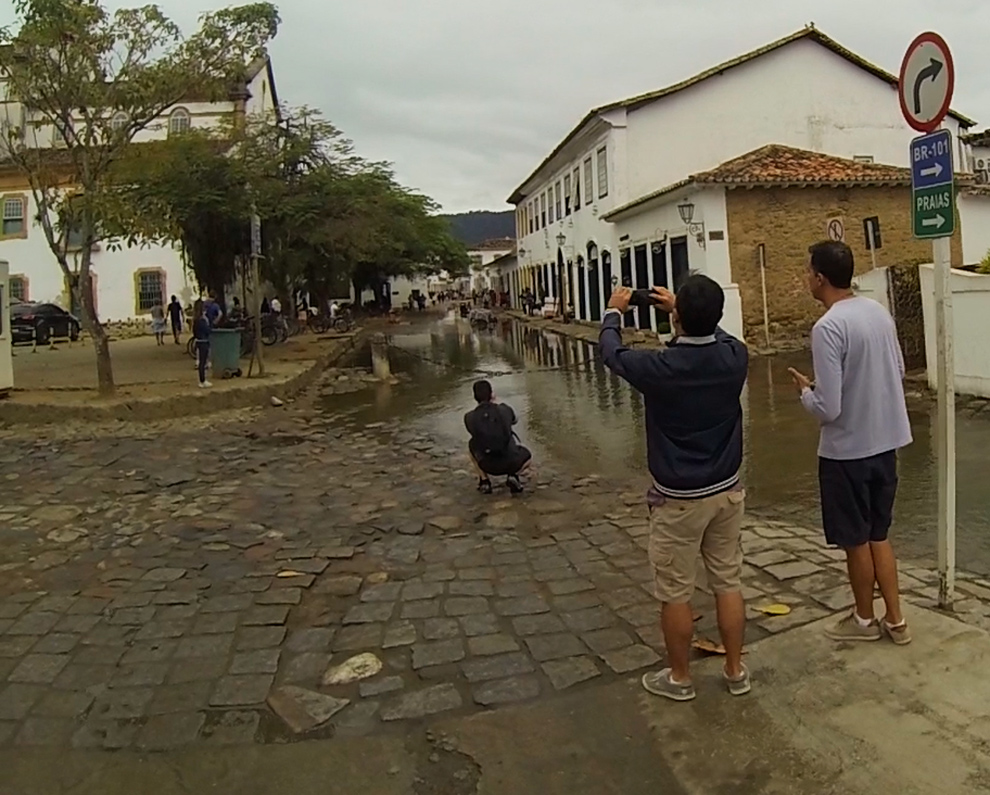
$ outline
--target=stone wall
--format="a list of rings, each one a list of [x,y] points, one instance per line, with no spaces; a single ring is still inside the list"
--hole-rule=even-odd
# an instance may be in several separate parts
[[[737,189],[727,191],[728,236],[733,280],[739,285],[745,334],[748,340],[763,342],[763,319],[758,244],[765,243],[767,292],[772,345],[786,344],[805,338],[823,310],[809,295],[807,276],[807,250],[811,244],[826,238],[826,224],[831,217],[844,218],[845,239],[854,252],[858,274],[871,268],[871,258],[866,246],[862,220],[877,215],[880,220],[882,247],[877,253],[877,266],[913,265],[933,259],[931,243],[914,239],[912,235],[909,188],[809,188]],[[961,236],[958,227],[952,242],[952,264],[962,264]]]

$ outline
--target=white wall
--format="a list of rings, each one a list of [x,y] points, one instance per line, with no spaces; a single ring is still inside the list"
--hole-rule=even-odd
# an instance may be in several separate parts
[[[263,67],[248,85],[249,98],[247,100],[245,110],[248,117],[271,112],[275,108],[272,94],[272,90],[269,80],[269,75],[267,67]]]
[[[856,294],[869,298],[881,304],[887,311],[891,313],[888,288],[888,267],[879,267],[855,277],[853,281],[853,287]]]
[[[102,322],[136,318],[135,272],[141,269],[162,269],[165,273],[165,298],[175,293],[184,301],[191,297],[194,283],[186,274],[179,251],[170,247],[126,248],[120,251],[109,251],[101,242],[100,250],[93,253],[91,270],[95,277],[97,312]],[[26,239],[10,239],[0,242],[0,255],[10,262],[10,274],[25,276],[28,280],[28,297],[30,301],[53,302],[69,308],[62,271],[48,245],[41,227],[32,221]],[[34,218],[36,211],[33,198],[29,198],[28,218]]]
[[[680,92],[629,113],[628,142],[628,174],[632,198],[646,194],[762,146],[777,143],[839,156],[872,155],[877,163],[909,166],[909,142],[916,134],[903,120],[895,88],[813,41],[799,40]],[[945,124],[957,140],[959,129],[957,120],[947,116]]]
[[[105,244],[101,244],[101,250],[93,253],[92,271],[96,276],[96,294],[98,314],[103,321],[130,319],[136,316],[134,274],[138,269],[159,268],[165,271],[165,298],[176,293],[184,303],[192,297],[196,283],[185,274],[179,249],[157,246],[108,251]],[[28,294],[30,300],[56,302],[67,306],[62,272],[49,249],[41,227],[31,222],[27,239],[11,239],[0,241],[0,256],[9,260],[11,273],[25,276],[29,279]],[[190,123],[193,128],[208,128],[217,126],[225,118],[230,118],[234,110],[234,103],[226,100],[212,103],[198,102],[179,103],[176,107],[182,107],[190,113]],[[246,112],[249,116],[267,113],[274,109],[268,69],[263,67],[247,87],[251,95],[247,102]],[[159,140],[167,137],[170,108],[162,117],[135,137],[136,142]],[[37,131],[39,145],[49,145],[52,131],[48,126]],[[29,198],[28,217],[33,218],[36,213],[34,198]],[[26,187],[22,189],[6,189],[0,193],[31,193]],[[13,106],[8,106],[0,114],[20,112]]]
[[[615,222],[616,233],[620,238],[629,236],[619,243],[619,249],[638,245],[683,236],[687,237],[689,269],[705,274],[720,284],[725,292],[726,302],[722,325],[727,332],[742,339],[741,301],[737,285],[732,281],[728,244],[725,190],[719,186],[715,188],[690,189],[670,194],[665,203]],[[681,220],[677,205],[683,198],[691,201],[695,207],[692,223],[704,223],[704,247]],[[669,244],[667,250],[667,271],[668,285],[673,284]],[[711,231],[723,232],[723,240],[707,240]]]
[[[969,265],[980,263],[990,252],[990,196],[968,194],[964,192],[957,195],[957,207],[959,220],[961,227],[963,254],[963,263]]]
[[[521,207],[579,166],[581,177],[581,209],[537,231],[521,230],[521,266],[557,262],[557,234],[566,234],[565,259],[578,254],[591,242],[612,255],[613,271],[618,268],[619,236],[627,234],[640,239],[656,239],[658,230],[684,230],[674,208],[617,226],[601,221],[601,216],[618,206],[765,145],[777,143],[845,157],[869,154],[878,163],[907,166],[909,141],[916,135],[902,118],[895,88],[812,40],[799,40],[680,92],[634,110],[617,109],[592,122],[569,143],[537,179],[531,180]],[[738,292],[732,292],[727,233],[724,241],[707,241],[707,252],[692,244],[690,251],[691,266],[711,275],[727,289],[727,304],[738,305]],[[583,159],[604,144],[608,148],[609,196],[588,206]],[[710,230],[727,230],[724,200],[714,191],[697,198],[695,216]],[[967,206],[961,209],[965,256],[979,249],[990,225],[982,222],[982,214]],[[945,124],[957,139],[956,169],[967,170],[968,160],[958,139],[959,121],[949,116]],[[967,219],[971,238],[966,249]]]
[[[428,280],[427,276],[409,278],[402,276],[390,279],[391,293],[391,306],[397,309],[406,306],[409,298],[413,291],[417,289],[421,292],[428,295]],[[362,306],[367,301],[374,299],[373,291],[369,289],[363,290],[360,295],[355,298],[352,285],[351,290],[351,300],[358,306]]]
[[[524,206],[546,189],[578,169],[580,185],[580,207],[572,207],[571,213],[532,233],[527,230],[517,243],[525,252],[520,258],[520,265],[541,265],[545,263],[556,263],[558,250],[557,238],[562,232],[566,237],[564,255],[573,259],[593,242],[601,251],[609,251],[617,264],[618,236],[613,225],[602,220],[603,215],[634,197],[629,195],[625,176],[626,144],[625,132],[626,114],[623,110],[608,113],[608,125],[595,125],[591,135],[578,135],[548,168],[538,187],[533,189],[519,205]],[[608,170],[608,195],[602,198],[598,196],[597,151],[605,145]],[[589,155],[592,159],[592,180],[590,185],[586,183],[584,161]]]
[[[955,270],[950,274],[953,306],[953,321],[952,332],[954,340],[955,389],[962,394],[990,397],[990,346],[984,344],[987,325],[986,320],[990,313],[990,276]],[[925,340],[929,387],[937,389],[934,282],[934,270],[932,265],[923,265],[919,268],[925,327]]]
[[[494,249],[493,250],[483,249],[470,250],[467,252],[469,257],[480,257],[480,266],[485,267],[495,260],[507,254],[511,253],[512,248]]]

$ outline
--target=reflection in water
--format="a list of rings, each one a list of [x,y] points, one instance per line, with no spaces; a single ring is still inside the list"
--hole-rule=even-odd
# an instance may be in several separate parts
[[[378,389],[372,402],[360,394],[330,398],[333,411],[347,410],[367,422],[402,417],[422,423],[447,440],[465,440],[462,415],[474,405],[470,386],[478,377],[491,379],[499,399],[512,405],[520,419],[519,434],[537,457],[551,457],[579,475],[596,472],[612,477],[627,475],[632,485],[646,485],[647,477],[642,398],[601,364],[593,346],[510,322],[493,331],[473,332],[465,322],[451,319],[424,330],[389,338],[392,369],[407,375],[408,383]],[[752,508],[781,511],[810,526],[819,526],[816,446],[818,429],[799,404],[786,368],[811,369],[808,355],[753,358],[743,398],[746,453],[743,474]],[[902,452],[894,537],[904,558],[935,557],[936,472],[933,412],[926,408],[910,412],[916,443]],[[990,574],[990,493],[984,491],[979,469],[990,440],[990,420],[961,416],[957,418],[959,559],[967,569]]]

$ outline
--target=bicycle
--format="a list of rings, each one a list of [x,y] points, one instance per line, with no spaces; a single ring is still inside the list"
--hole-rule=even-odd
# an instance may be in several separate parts
[[[254,324],[252,318],[245,316],[237,323],[227,327],[241,329],[241,343],[240,350],[242,358],[248,356],[253,352],[254,344]],[[270,346],[284,340],[282,329],[275,318],[270,315],[264,315],[262,319],[261,342],[266,346]],[[195,337],[191,337],[188,341],[186,348],[188,355],[195,360],[198,354]]]
[[[353,318],[349,308],[344,307],[340,309],[331,322],[333,330],[337,333],[344,333],[348,332],[353,328],[354,324]]]
[[[304,331],[305,327],[299,319],[294,317],[285,317],[283,320],[285,327],[285,334],[286,338],[295,337]]]

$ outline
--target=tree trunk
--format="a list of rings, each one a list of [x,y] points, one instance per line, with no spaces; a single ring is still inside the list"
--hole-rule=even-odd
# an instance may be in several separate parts
[[[96,356],[98,383],[98,392],[101,397],[110,397],[116,392],[109,346],[109,338],[97,315],[88,265],[87,261],[81,270],[73,288],[76,293],[76,298],[83,310],[83,325],[92,337]]]
[[[84,201],[81,221],[82,241],[79,276],[75,283],[78,298],[83,309],[84,323],[88,324],[88,330],[93,340],[96,356],[98,383],[98,392],[101,397],[110,397],[116,392],[109,346],[109,338],[98,317],[91,275],[91,266],[92,252],[95,242],[93,213],[88,204]]]

